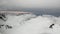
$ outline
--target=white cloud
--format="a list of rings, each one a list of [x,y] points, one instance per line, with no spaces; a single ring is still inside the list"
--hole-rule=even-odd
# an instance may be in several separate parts
[[[8,15],[8,19],[5,23],[4,21],[5,25],[7,24],[9,25],[13,25],[13,28],[11,29],[7,29],[5,30],[4,28],[3,32],[4,30],[3,34],[60,34],[60,25],[59,27],[60,23],[59,24],[60,20],[60,17],[57,17],[49,15],[36,16],[32,14],[23,14],[25,15],[16,16]],[[53,26],[53,29],[49,28],[49,27],[52,23],[56,24]],[[2,27],[2,29],[3,29],[3,28]]]

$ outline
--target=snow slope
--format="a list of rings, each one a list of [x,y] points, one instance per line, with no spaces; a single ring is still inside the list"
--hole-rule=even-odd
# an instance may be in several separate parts
[[[0,30],[1,34],[60,34],[60,22],[59,24],[60,20],[60,17],[55,17],[50,15],[46,15],[38,16],[31,14],[25,14],[23,15],[17,16],[7,15],[8,19],[5,23],[4,21],[4,25],[9,25],[13,27],[12,29],[7,29],[4,27],[0,28]],[[49,28],[50,25],[54,23],[55,25],[54,24],[53,28]]]

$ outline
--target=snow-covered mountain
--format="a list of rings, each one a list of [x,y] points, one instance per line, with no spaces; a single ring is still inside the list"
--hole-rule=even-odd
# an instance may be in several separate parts
[[[7,17],[7,20],[6,21],[0,20],[0,22],[1,24],[0,25],[2,25],[4,26],[1,26],[0,30],[1,34],[60,34],[60,22],[59,24],[60,20],[60,17],[56,17],[49,15],[35,16],[37,15],[31,14],[24,14],[22,15],[17,16],[15,15],[9,15],[5,16]],[[49,28],[52,24],[55,24],[51,27],[53,28]],[[3,23],[1,23],[1,22],[2,22]]]

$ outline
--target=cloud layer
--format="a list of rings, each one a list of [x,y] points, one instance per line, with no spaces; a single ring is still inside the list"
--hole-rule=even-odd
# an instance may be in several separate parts
[[[2,27],[0,30],[1,33],[4,34],[60,34],[60,17],[55,17],[51,15],[48,15],[36,16],[32,14],[25,14],[23,15],[17,16],[7,15],[8,19],[5,23],[4,21],[4,25],[7,25],[5,24],[12,26],[14,28],[10,29],[5,29],[5,27]],[[54,23],[55,25],[54,24],[53,28],[49,28],[50,25]],[[3,31],[4,31],[4,32],[3,33]]]

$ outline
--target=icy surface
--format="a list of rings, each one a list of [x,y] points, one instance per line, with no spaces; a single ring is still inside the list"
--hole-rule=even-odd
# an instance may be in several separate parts
[[[1,24],[12,26],[12,28],[10,29],[6,29],[6,26],[4,26],[1,28],[0,29],[1,34],[60,34],[60,17],[55,17],[50,15],[46,15],[38,16],[31,14],[26,14],[18,16],[13,15],[15,16],[11,15],[7,15],[8,18],[6,22],[5,22],[1,20],[0,21]],[[50,25],[54,23],[55,25],[54,24],[53,28],[49,28]]]

